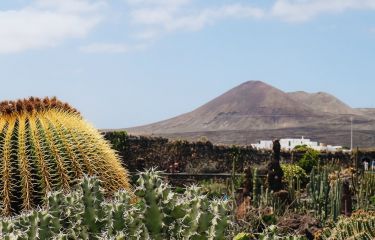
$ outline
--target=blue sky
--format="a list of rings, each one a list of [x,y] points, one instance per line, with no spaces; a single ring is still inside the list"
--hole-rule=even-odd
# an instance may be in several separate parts
[[[303,90],[310,92],[325,91],[333,94],[353,107],[375,107],[375,0],[145,0],[39,0],[35,1],[11,0],[0,2],[0,99],[14,99],[32,96],[56,96],[78,108],[89,121],[99,128],[115,128],[135,126],[165,119],[192,110],[233,87],[248,80],[262,80],[285,91]]]

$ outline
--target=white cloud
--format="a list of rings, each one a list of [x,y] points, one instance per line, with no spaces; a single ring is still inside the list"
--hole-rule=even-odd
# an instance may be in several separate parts
[[[216,24],[218,22],[230,19],[237,19],[258,20],[269,19],[280,20],[290,22],[302,22],[310,20],[322,14],[334,14],[352,10],[375,10],[375,0],[275,0],[267,7],[259,7],[237,1],[233,1],[234,3],[225,3],[220,5],[206,4],[204,2],[196,0],[124,0],[127,4],[128,10],[127,14],[130,28],[133,32],[132,36],[140,42],[149,42],[170,33],[177,31],[196,31],[201,30],[208,26]]]
[[[87,53],[127,53],[131,51],[141,50],[145,48],[147,46],[143,44],[130,45],[121,43],[93,43],[88,45],[87,45],[80,48],[81,51]]]
[[[248,18],[253,19],[262,18],[265,14],[262,9],[242,4],[228,4],[220,6],[203,8],[199,9],[193,7],[192,0],[128,0],[131,9],[130,12],[131,23],[143,30],[135,34],[142,39],[150,38],[154,38],[161,34],[174,31],[183,30],[193,31],[200,30],[221,20],[239,18]]]
[[[31,49],[36,49],[55,46],[67,39],[84,37],[101,21],[101,17],[97,13],[98,8],[104,6],[102,2],[95,2],[83,0],[39,0],[33,4],[18,10],[10,10],[0,11],[0,53],[13,53]]]
[[[325,14],[339,13],[350,10],[375,10],[375,0],[276,0],[276,1],[272,8],[271,12],[271,16],[279,18],[286,21],[293,22],[302,22],[307,21],[318,16],[318,15]]]
[[[214,23],[223,19],[230,18],[260,18],[264,16],[264,12],[259,9],[251,7],[239,5],[227,5],[222,7],[211,9],[206,9],[202,11],[195,15],[189,15],[174,19],[173,21],[164,23],[164,28],[170,31],[178,30],[182,29],[189,30],[199,30],[203,28],[208,25],[214,24]]]
[[[82,52],[91,53],[126,53],[130,51],[136,51],[144,49],[152,43],[156,39],[168,33],[176,31],[193,31],[202,29],[219,21],[228,18],[262,18],[265,12],[259,8],[252,7],[247,5],[235,4],[228,4],[217,7],[213,7],[199,8],[193,4],[193,0],[124,0],[127,5],[128,10],[126,14],[128,18],[124,21],[128,26],[131,32],[130,37],[136,40],[136,43],[131,45],[124,43],[95,42],[79,48]]]
[[[127,0],[127,3],[132,6],[141,6],[145,7],[160,6],[171,8],[179,7],[187,4],[191,2],[191,0]]]
[[[88,45],[87,45],[80,48],[81,51],[88,53],[125,53],[129,51],[129,47],[125,44],[121,44],[105,43],[93,43]]]
[[[159,7],[157,8],[143,8],[135,10],[134,10],[130,13],[133,23],[140,24],[159,25],[159,24],[163,25],[173,20],[173,13],[170,9],[166,9]]]
[[[106,8],[107,4],[105,1],[101,0],[92,1],[86,0],[38,0],[35,2],[35,6],[39,8],[55,9],[59,11],[59,12],[74,13],[86,13],[95,12],[101,9]]]
[[[155,29],[148,29],[144,30],[135,34],[134,33],[134,38],[135,37],[140,40],[148,40],[157,38],[159,34],[159,31]]]

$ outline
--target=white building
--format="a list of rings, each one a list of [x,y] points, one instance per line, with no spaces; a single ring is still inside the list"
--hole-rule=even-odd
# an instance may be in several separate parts
[[[280,141],[281,149],[287,151],[293,150],[296,146],[306,145],[306,146],[314,149],[318,147],[319,146],[318,142],[313,142],[309,139],[304,139],[304,137],[300,138],[302,139],[291,139],[293,138],[287,139],[280,139]]]
[[[267,140],[261,140],[259,143],[255,144],[251,144],[252,147],[258,149],[271,150],[273,146],[273,141]]]
[[[322,151],[335,152],[342,149],[342,147],[340,146],[336,146],[320,144],[317,142],[311,141],[310,139],[306,139],[303,137],[299,139],[294,138],[290,138],[280,139],[280,143],[281,147],[282,150],[287,151],[293,150],[296,146],[306,145],[308,147],[318,151]],[[263,140],[258,143],[254,144],[251,144],[252,147],[258,149],[268,150],[272,150],[273,144],[274,143],[270,140]]]

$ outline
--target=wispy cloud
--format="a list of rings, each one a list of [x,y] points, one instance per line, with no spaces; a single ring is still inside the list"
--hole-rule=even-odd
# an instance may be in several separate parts
[[[125,44],[104,43],[103,43],[95,43],[91,44],[81,47],[80,50],[87,53],[125,53],[129,51],[129,46]]]
[[[311,20],[320,15],[338,13],[350,10],[360,10],[375,9],[375,0],[276,0],[267,7],[260,7],[235,1],[233,3],[204,5],[202,2],[195,0],[124,0],[128,9],[126,21],[131,32],[132,37],[142,45],[151,45],[154,40],[177,31],[198,31],[222,21],[234,19],[255,20],[272,19],[277,21],[296,22],[303,22]],[[126,44],[97,43],[80,48],[82,51],[92,53],[96,52],[123,53],[127,53],[131,48],[133,52],[139,48]]]
[[[174,11],[170,11],[163,9],[143,9],[137,10],[132,13],[132,17],[134,22],[147,25],[152,25],[157,27],[161,30],[169,31],[184,30],[199,30],[203,28],[208,25],[213,24],[218,21],[227,18],[261,18],[264,14],[262,10],[255,8],[237,4],[235,5],[227,5],[220,7],[204,9],[193,14],[181,14],[183,15],[174,14]]]
[[[147,46],[144,44],[140,44],[130,45],[122,43],[93,43],[85,46],[83,46],[79,49],[83,52],[90,53],[127,53],[133,51],[138,51],[143,49]]]
[[[325,14],[333,14],[351,10],[375,10],[375,0],[276,0],[271,10],[270,15],[273,17],[279,18],[286,21],[293,22],[304,22],[312,19],[320,15]]]
[[[94,43],[81,47],[80,50],[87,53],[125,53],[142,50],[151,45],[154,40],[166,34],[178,31],[195,31],[200,30],[207,26],[212,25],[221,20],[228,19],[250,18],[254,19],[264,17],[264,12],[262,9],[246,5],[236,4],[229,4],[202,8],[198,8],[193,4],[193,0],[125,0],[128,8],[129,25],[133,32],[132,36],[137,42],[136,44],[116,43]]]
[[[185,5],[191,2],[191,0],[126,0],[127,3],[131,6],[142,6],[147,7],[154,6],[173,7],[179,7],[183,5]]]
[[[191,0],[127,0],[129,7],[131,22],[140,29],[140,33],[136,34],[144,38],[148,37],[153,38],[161,34],[176,31],[193,31],[200,30],[207,26],[212,25],[220,21],[230,19],[278,19],[289,22],[305,22],[324,14],[335,14],[352,10],[375,10],[375,0],[275,0],[268,8],[264,7],[263,8],[247,4],[234,3],[202,8],[196,7],[197,1]]]
[[[200,30],[221,20],[237,18],[262,18],[264,15],[264,11],[259,8],[247,5],[239,4],[228,4],[203,8],[194,8],[193,2],[190,0],[152,0],[128,0],[128,3],[131,8],[130,12],[131,22],[132,24],[142,28],[141,32],[136,33],[143,38],[149,37],[153,38],[158,35],[165,33],[182,30],[185,31],[193,31]]]
[[[55,46],[67,39],[84,37],[102,20],[97,10],[105,6],[105,2],[84,0],[39,0],[30,5],[18,10],[10,10],[0,11],[0,53],[13,53],[31,49],[35,49]]]
[[[44,9],[52,9],[56,10],[60,12],[71,13],[75,13],[79,14],[86,13],[90,13],[97,12],[102,9],[107,7],[107,3],[103,0],[36,0],[35,3],[35,7],[41,8]]]

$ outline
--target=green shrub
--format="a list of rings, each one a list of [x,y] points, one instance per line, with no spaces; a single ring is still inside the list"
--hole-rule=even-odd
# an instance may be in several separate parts
[[[306,145],[298,145],[294,147],[293,150],[295,152],[305,152],[310,148]]]
[[[298,160],[298,165],[302,168],[309,174],[314,167],[318,165],[319,157],[319,152],[313,149],[309,148],[307,150],[299,161]]]
[[[207,194],[208,197],[213,198],[219,198],[223,196],[224,195],[228,195],[228,187],[225,183],[211,180],[207,180],[209,181],[201,181],[199,185],[201,186],[202,190],[203,193]]]
[[[128,144],[127,145],[127,141],[129,137],[126,131],[114,131],[112,132],[108,132],[105,134],[105,138],[109,140],[113,148],[114,149],[119,152],[124,152]]]
[[[375,206],[375,195],[371,197],[370,199],[370,203],[374,208]]]
[[[284,180],[285,178],[288,182],[292,180],[293,179],[300,180],[304,182],[306,181],[308,177],[305,170],[301,167],[299,165],[293,164],[281,164],[281,167],[284,173]]]

